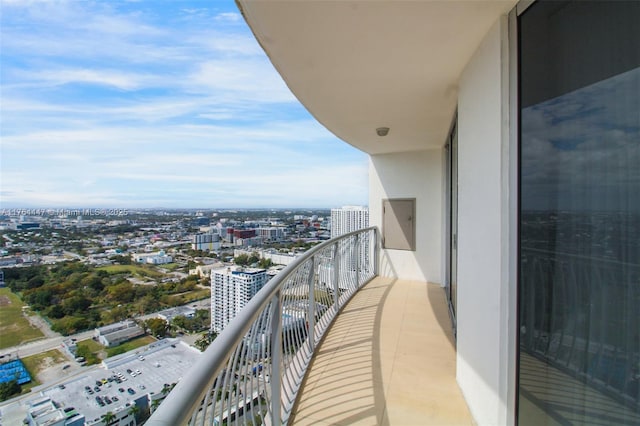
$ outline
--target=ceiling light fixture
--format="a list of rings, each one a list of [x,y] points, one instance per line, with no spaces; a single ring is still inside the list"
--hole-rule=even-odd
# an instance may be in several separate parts
[[[389,127],[380,127],[376,129],[376,131],[377,135],[382,137],[386,136],[389,132]]]

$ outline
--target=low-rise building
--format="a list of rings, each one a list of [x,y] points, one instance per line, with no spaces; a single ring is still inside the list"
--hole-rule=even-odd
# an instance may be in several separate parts
[[[61,408],[49,397],[43,397],[43,398],[30,402],[26,417],[25,419],[30,426],[85,426],[85,416],[76,411],[74,407],[69,407]]]
[[[257,255],[261,259],[266,259],[271,260],[273,264],[286,266],[302,254],[298,253],[282,253],[275,249],[271,248],[272,249],[260,249],[252,250],[234,249],[234,257],[236,257],[244,254],[248,256]]]
[[[62,346],[67,352],[70,355],[74,358],[76,357],[77,347],[77,339],[73,338],[69,338],[64,340],[63,339]]]
[[[196,309],[188,306],[181,306],[172,308],[161,311],[157,313],[158,318],[165,320],[169,323],[175,318],[181,316],[188,318],[194,318],[196,311]]]
[[[194,250],[211,251],[220,249],[221,245],[221,238],[219,234],[213,233],[207,233],[203,234],[197,234],[192,237],[192,241],[191,248]]]
[[[132,258],[134,262],[138,263],[157,264],[165,264],[173,262],[173,258],[165,253],[162,249],[161,251],[157,252],[147,253],[138,253],[132,254]]]
[[[190,269],[189,271],[189,275],[197,275],[201,277],[209,277],[212,270],[217,269],[224,267],[224,263],[219,262],[215,263],[206,265],[199,265],[194,269]]]
[[[144,330],[133,321],[129,320],[95,329],[94,337],[102,344],[106,347],[111,347],[145,334]]]

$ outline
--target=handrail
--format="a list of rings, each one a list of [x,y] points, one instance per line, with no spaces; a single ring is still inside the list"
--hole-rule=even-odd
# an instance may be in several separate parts
[[[273,425],[286,424],[291,413],[300,386],[317,344],[339,311],[357,290],[377,274],[378,254],[378,233],[376,227],[370,227],[340,236],[322,243],[303,254],[274,277],[253,297],[204,352],[198,361],[171,391],[145,424],[153,426],[171,426],[183,424],[269,424]]]

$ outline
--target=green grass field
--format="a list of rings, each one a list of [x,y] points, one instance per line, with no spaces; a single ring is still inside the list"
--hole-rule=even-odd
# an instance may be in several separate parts
[[[107,357],[118,355],[138,348],[152,343],[156,341],[155,337],[149,336],[141,336],[141,337],[134,339],[112,348],[107,349]]]
[[[76,343],[79,345],[81,344],[87,346],[91,352],[96,353],[97,353],[104,349],[104,348],[101,344],[97,342],[92,339],[87,339]]]
[[[210,289],[198,289],[192,291],[176,294],[169,296],[169,299],[176,303],[176,301],[181,304],[185,304],[190,302],[204,299],[210,297]]]
[[[7,288],[0,288],[0,349],[2,349],[20,344],[44,336],[40,330],[31,326],[27,319],[22,314],[22,308],[23,304],[19,297],[13,293]]]
[[[175,263],[169,263],[167,264],[157,265],[157,267],[163,269],[167,271],[173,271],[179,268],[180,266],[179,264]]]
[[[102,359],[99,353],[105,349],[102,345],[91,339],[87,339],[76,343],[79,346],[86,346],[91,354],[86,355],[82,354],[77,354],[80,355],[85,356],[86,361],[87,365],[91,365],[98,364]]]
[[[156,279],[164,277],[162,273],[149,267],[142,265],[132,264],[134,265],[112,265],[96,268],[98,270],[103,270],[112,275],[126,273],[131,274],[135,276],[142,277],[147,277]]]

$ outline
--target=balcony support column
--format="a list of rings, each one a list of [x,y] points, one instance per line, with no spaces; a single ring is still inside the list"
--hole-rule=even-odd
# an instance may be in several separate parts
[[[315,269],[316,267],[315,256],[310,259],[310,268],[308,280],[309,292],[309,299],[307,316],[308,330],[308,336],[309,346],[312,353],[315,349],[315,279]]]
[[[361,256],[361,247],[360,234],[356,234],[355,251],[355,266],[356,284],[356,288],[357,290],[360,286],[360,278]]]
[[[373,239],[372,237],[373,251],[373,261],[372,259],[373,267],[373,276],[377,276],[379,272],[379,255],[380,251],[379,240],[379,235],[376,229],[372,231]]]
[[[282,422],[281,405],[282,365],[282,314],[281,316],[282,309],[281,292],[279,289],[272,298],[271,315],[271,372],[270,380],[271,390],[271,425],[280,425]]]
[[[339,284],[340,254],[340,250],[339,248],[340,242],[336,242],[333,248],[333,275],[332,280],[334,295],[334,305],[336,314],[339,310],[339,299],[340,295],[338,282]]]

